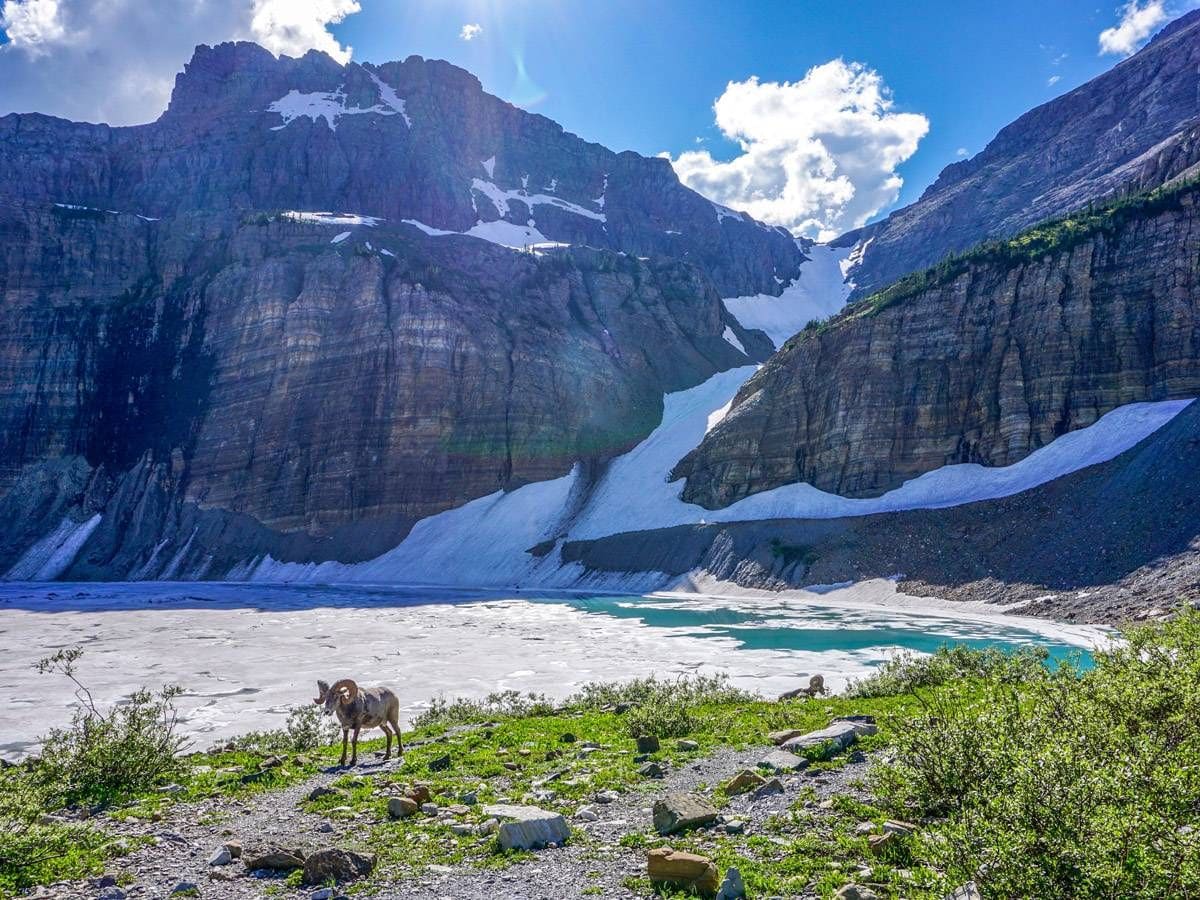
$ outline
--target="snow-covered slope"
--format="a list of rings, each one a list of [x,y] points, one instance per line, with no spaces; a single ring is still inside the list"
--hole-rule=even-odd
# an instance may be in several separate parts
[[[826,318],[841,310],[854,285],[845,281],[853,247],[835,248],[819,244],[811,247],[809,260],[802,265],[799,277],[777,297],[766,294],[729,298],[724,301],[727,308],[745,328],[762,330],[769,336],[777,348],[812,320]]]
[[[269,559],[257,561],[245,571],[255,580],[353,581],[475,585],[570,585],[582,574],[576,567],[560,568],[554,551],[533,555],[528,550],[550,541],[592,539],[619,533],[698,523],[794,518],[832,518],[911,509],[947,507],[1011,495],[1119,455],[1167,423],[1192,401],[1129,404],[1114,410],[1089,427],[1066,434],[1011,466],[993,469],[971,464],[950,466],[925,474],[877,498],[851,499],[820,491],[807,484],[789,485],[755,495],[715,512],[679,500],[682,483],[666,481],[675,462],[702,439],[755,366],[722,372],[695,388],[666,395],[663,422],[645,441],[611,463],[596,485],[587,485],[579,468],[557,480],[528,485],[508,493],[499,492],[420,522],[396,549],[362,564],[285,564]],[[659,584],[629,584],[633,588],[655,588]]]

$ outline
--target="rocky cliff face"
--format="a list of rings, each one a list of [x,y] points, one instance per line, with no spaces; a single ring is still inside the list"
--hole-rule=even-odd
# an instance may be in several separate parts
[[[674,471],[687,479],[683,498],[714,508],[783,484],[801,482],[844,495],[875,495],[925,472],[953,463],[1009,465],[1065,433],[1090,424],[1110,409],[1132,402],[1200,396],[1200,189],[1192,186],[1029,234],[866,299],[824,326],[797,335],[741,389],[728,415]]]
[[[479,224],[501,221],[539,233],[543,238],[622,251],[635,255],[685,258],[704,269],[723,296],[780,292],[775,277],[794,278],[802,257],[788,233],[721,210],[678,182],[668,161],[612,151],[574,136],[547,118],[526,112],[484,92],[475,76],[448,63],[415,57],[379,66],[337,63],[316,50],[299,59],[278,58],[253,43],[201,46],[177,79],[169,109],[153,124],[124,128],[66,122],[40,115],[9,115],[0,119],[0,196],[124,211],[159,218],[197,211],[346,210],[395,222],[410,219],[440,230],[465,231]]]
[[[264,552],[286,559],[363,559],[397,543],[415,520],[494,491],[598,466],[644,437],[661,417],[662,395],[771,352],[765,335],[744,330],[722,307],[720,295],[773,289],[803,261],[794,241],[776,230],[724,213],[679,184],[667,164],[594,146],[482,92],[474,78],[449,65],[415,58],[379,67],[339,66],[320,54],[278,60],[254,44],[199,48],[159,122],[122,130],[25,115],[0,121],[0,509],[18,523],[0,544],[0,573],[34,576],[61,543],[37,541],[66,528],[81,543],[68,577],[224,576],[233,563]],[[353,211],[341,217],[294,214],[329,209]],[[542,239],[570,244],[528,248]]]
[[[919,270],[988,238],[1007,237],[1038,222],[1075,210],[1098,198],[1160,184],[1200,163],[1200,10],[1178,18],[1136,55],[1081,87],[1035,109],[1008,125],[975,157],[948,166],[917,202],[893,213],[885,220],[848,236],[845,240],[869,242],[852,276],[862,297],[913,271]]]

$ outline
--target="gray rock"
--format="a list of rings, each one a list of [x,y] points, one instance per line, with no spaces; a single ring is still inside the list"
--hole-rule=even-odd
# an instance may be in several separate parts
[[[757,767],[773,773],[785,773],[799,771],[808,767],[810,761],[785,750],[776,750],[770,752],[757,762]]]
[[[873,721],[846,718],[834,720],[827,728],[805,734],[788,740],[782,746],[787,750],[823,748],[825,759],[851,746],[860,736],[872,735],[878,731]]]
[[[171,892],[172,895],[199,895],[199,889],[196,884],[185,880],[177,883],[173,888]]]
[[[408,797],[393,797],[388,800],[387,809],[389,817],[396,819],[401,819],[406,818],[416,813],[420,807],[416,802]]]
[[[737,867],[730,867],[727,871],[716,896],[716,900],[743,900],[746,896],[745,884]]]
[[[299,851],[278,849],[273,849],[265,852],[244,857],[245,868],[249,871],[263,870],[274,871],[290,871],[303,868],[304,864],[304,857]]]
[[[784,793],[784,786],[778,777],[772,777],[755,789],[751,795],[752,800],[756,801],[771,796],[782,794]]]
[[[334,895],[334,891],[332,888],[326,887],[313,892],[309,896],[309,900],[330,900]]]
[[[375,856],[337,848],[328,848],[314,852],[305,859],[302,880],[306,885],[321,885],[331,880],[339,882],[353,880],[369,874],[375,866]]]
[[[959,887],[946,896],[945,900],[983,900],[982,895],[974,881],[971,881]]]
[[[638,774],[645,778],[658,779],[662,779],[666,773],[662,766],[654,762],[648,762],[638,768]]]
[[[714,823],[719,814],[709,801],[697,794],[677,792],[668,794],[653,804],[652,815],[654,827],[662,835],[673,834]]]
[[[126,900],[126,892],[119,887],[115,886],[109,886],[102,889],[97,895],[97,900]]]
[[[636,744],[638,752],[644,754],[650,754],[659,752],[660,748],[660,742],[658,737],[650,735],[641,736],[636,739]]]
[[[449,754],[444,754],[429,761],[428,766],[429,771],[433,772],[450,770],[451,764],[451,759]]]
[[[589,806],[584,806],[579,808],[575,814],[575,818],[579,821],[584,822],[593,822],[599,820],[599,815],[594,809]]]
[[[697,741],[686,739],[681,739],[676,742],[676,749],[682,752],[693,752],[699,749],[699,745]]]
[[[535,807],[505,804],[493,804],[482,807],[484,815],[496,817],[500,821],[498,839],[502,849],[535,849],[552,845],[560,845],[568,839],[570,832],[563,815]]]
[[[233,860],[233,856],[228,847],[222,846],[215,849],[208,859],[208,865],[213,866],[224,866],[230,864]]]

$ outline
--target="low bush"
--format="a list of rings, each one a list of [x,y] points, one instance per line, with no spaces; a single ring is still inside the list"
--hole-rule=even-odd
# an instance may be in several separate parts
[[[976,881],[985,896],[1057,898],[1146,898],[1196,896],[1200,891],[1200,650],[1200,615],[1192,611],[1174,622],[1130,629],[1123,644],[1094,654],[1095,668],[1086,671],[1067,665],[1016,680],[1003,678],[1004,666],[980,681],[950,683],[929,698],[924,712],[895,729],[896,762],[876,769],[877,792],[896,814],[930,821],[919,852],[953,882]]]
[[[419,728],[479,723],[503,717],[522,718],[554,714],[555,707],[544,695],[511,691],[494,692],[479,700],[460,698],[448,700],[444,697],[437,697],[432,700],[429,707],[412,719],[412,727]]]
[[[849,683],[844,696],[855,698],[887,697],[909,693],[920,688],[931,688],[962,679],[992,679],[1007,683],[1024,681],[1044,674],[1048,653],[1043,647],[1030,647],[1012,651],[1006,651],[993,647],[978,649],[961,644],[939,647],[933,654],[926,655],[905,651],[898,653],[869,675]]]
[[[44,816],[47,800],[45,792],[24,769],[11,769],[0,775],[0,896],[5,896],[37,884],[68,877],[80,877],[95,872],[100,864],[100,851],[107,840],[99,831],[81,823],[55,821]]]
[[[699,675],[686,676],[671,680],[663,679],[653,676],[622,682],[585,684],[567,699],[567,706],[599,710],[626,704],[637,706],[659,703],[673,703],[684,706],[748,702],[759,699],[752,694],[731,685],[727,675],[718,674],[713,676]]]
[[[230,742],[234,749],[266,755],[295,752],[312,751],[340,740],[340,728],[336,721],[322,715],[322,707],[311,704],[291,708],[284,728],[245,733]]]
[[[65,649],[39,662],[38,671],[62,674],[74,683],[80,704],[75,710],[70,727],[53,729],[42,738],[42,755],[37,771],[49,800],[60,805],[107,805],[160,784],[180,771],[179,754],[186,742],[176,734],[177,712],[173,702],[182,689],[169,685],[156,692],[143,688],[106,711],[99,710],[86,686],[75,675],[75,665],[83,652],[78,648]]]

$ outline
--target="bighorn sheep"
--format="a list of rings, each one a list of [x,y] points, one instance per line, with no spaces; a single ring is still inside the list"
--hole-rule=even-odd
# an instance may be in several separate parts
[[[801,696],[805,696],[811,698],[827,693],[827,689],[825,688],[823,676],[819,674],[814,674],[809,681],[809,686],[806,688],[799,688],[785,693],[780,696],[779,700],[793,699]]]
[[[396,694],[387,687],[359,688],[354,680],[346,678],[337,681],[331,686],[324,681],[317,681],[319,696],[312,701],[317,705],[324,705],[324,715],[336,714],[342,729],[343,745],[339,765],[346,766],[347,742],[349,734],[353,730],[351,766],[357,763],[357,745],[360,729],[380,727],[388,737],[384,760],[390,759],[392,735],[396,735],[398,756],[404,753],[398,719],[399,703]]]

